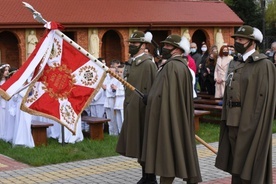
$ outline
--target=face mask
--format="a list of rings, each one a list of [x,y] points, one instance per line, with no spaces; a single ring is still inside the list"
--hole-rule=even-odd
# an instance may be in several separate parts
[[[229,55],[233,54],[232,53],[232,50],[229,50]]]
[[[234,43],[234,47],[237,52],[241,54],[244,54],[248,48],[252,45],[252,41],[249,41],[249,44],[245,47],[243,46],[247,43],[243,44],[236,42]]]
[[[191,53],[195,53],[196,51],[196,49],[194,48],[192,48],[190,49]]]
[[[172,54],[170,53],[176,48],[170,49],[162,48],[162,53],[161,54],[163,59],[167,59],[171,58]]]
[[[132,45],[133,44],[129,45],[129,53],[132,57],[133,56],[138,53],[141,46],[141,43],[140,46]]]
[[[223,52],[224,57],[225,56],[228,56],[229,52]]]
[[[205,52],[207,51],[207,47],[201,47],[201,49],[204,53]]]

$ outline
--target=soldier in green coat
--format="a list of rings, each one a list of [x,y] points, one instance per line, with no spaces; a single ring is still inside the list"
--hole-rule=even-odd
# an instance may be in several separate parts
[[[124,108],[124,119],[116,150],[121,155],[133,158],[137,158],[139,163],[142,167],[142,178],[138,182],[138,184],[141,184],[146,182],[151,183],[156,183],[156,179],[155,175],[146,175],[144,171],[144,163],[140,161],[141,156],[144,130],[145,114],[146,105],[140,97],[132,91],[126,87],[125,93]],[[133,33],[128,41],[130,42],[129,47],[129,52],[131,56],[128,62],[125,66],[125,77],[128,83],[129,83],[144,94],[147,95],[153,83],[156,74],[157,68],[150,55],[144,53],[145,48],[147,43],[151,43],[152,38],[152,34],[150,32],[144,33],[140,31],[137,31]]]
[[[195,135],[193,119],[194,114],[193,97],[193,91],[192,76],[187,64],[187,59],[183,58],[183,53],[188,55],[189,51],[190,45],[186,38],[178,35],[170,35],[161,43],[165,43],[162,49],[162,58],[167,60],[159,69],[152,87],[148,96],[147,106],[146,111],[145,130],[142,159],[145,163],[145,169],[146,173],[153,173],[160,176],[160,184],[171,184],[175,177],[181,178],[189,183],[197,183],[202,180],[200,172],[195,140]]]
[[[219,147],[215,165],[218,168],[230,173],[232,176],[232,184],[272,184],[272,125],[274,114],[276,99],[276,93],[275,68],[266,55],[259,53],[255,50],[258,44],[262,42],[263,36],[259,30],[250,26],[244,25],[239,28],[236,33],[231,37],[235,39],[234,48],[240,55],[240,57],[231,61],[229,65],[223,103],[222,119],[219,143]]]

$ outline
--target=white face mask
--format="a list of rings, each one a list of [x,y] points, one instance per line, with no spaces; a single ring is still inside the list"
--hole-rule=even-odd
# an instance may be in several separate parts
[[[201,47],[201,49],[204,53],[205,52],[207,51],[207,47]]]
[[[196,49],[194,48],[192,48],[190,49],[191,53],[195,53],[196,51]]]

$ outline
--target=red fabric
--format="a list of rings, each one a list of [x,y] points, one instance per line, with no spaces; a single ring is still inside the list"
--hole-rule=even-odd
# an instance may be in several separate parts
[[[68,101],[71,102],[73,108],[76,114],[78,114],[82,111],[85,104],[92,93],[93,93],[94,89],[89,88],[81,86],[75,85],[71,73],[77,69],[90,60],[90,59],[83,55],[76,49],[70,45],[65,41],[63,41],[63,50],[61,62],[61,66],[53,68],[47,65],[44,69],[43,75],[37,81],[41,82],[46,85],[47,89],[45,89],[51,92],[46,93],[30,106],[29,108],[54,116],[59,119],[60,119],[58,107],[59,107],[58,98],[68,98]],[[52,98],[51,95],[56,95]]]
[[[189,64],[188,62],[189,69],[190,68],[196,73],[197,68],[196,70],[196,64],[193,58],[189,55],[187,56]]]
[[[23,110],[31,112],[31,113],[41,115],[53,119],[57,121],[69,129],[74,134],[75,134],[78,118],[80,117],[81,113],[92,98],[91,98],[94,94],[95,88],[101,85],[103,80],[100,80],[104,77],[104,70],[93,62],[86,56],[84,55],[77,49],[57,35],[56,35],[54,49],[50,58],[44,68],[43,73],[36,82],[31,87],[32,90],[29,89],[30,95],[24,97],[24,105]]]

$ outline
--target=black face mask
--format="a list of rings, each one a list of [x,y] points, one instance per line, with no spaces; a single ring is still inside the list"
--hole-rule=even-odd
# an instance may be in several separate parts
[[[234,47],[236,51],[237,52],[243,55],[246,51],[252,44],[252,40],[250,40],[248,45],[245,47],[243,46],[247,43],[243,44],[236,42],[234,43]]]
[[[163,59],[167,59],[171,58],[172,54],[171,53],[175,48],[170,49],[162,48],[162,53],[161,54]]]
[[[133,56],[138,53],[142,44],[142,43],[138,46],[130,44],[129,47],[129,53],[132,57]]]
[[[229,52],[223,52],[223,53],[224,56],[228,56],[229,54]]]

